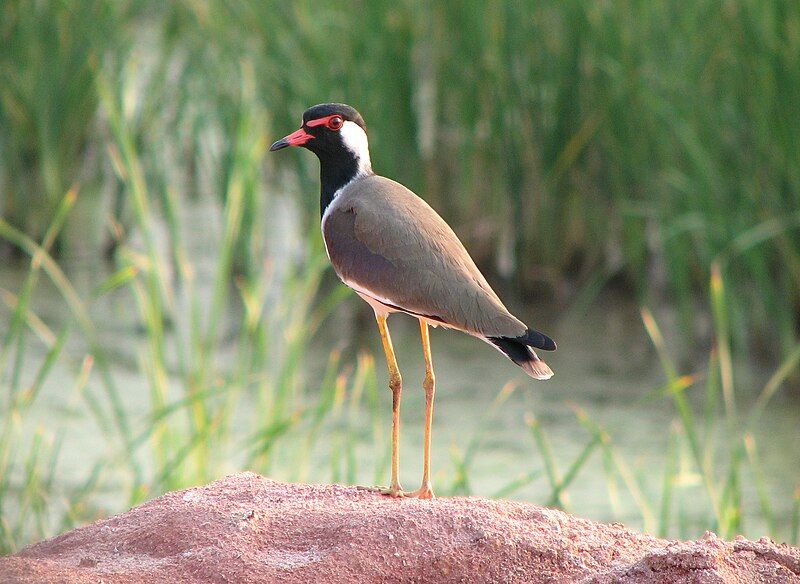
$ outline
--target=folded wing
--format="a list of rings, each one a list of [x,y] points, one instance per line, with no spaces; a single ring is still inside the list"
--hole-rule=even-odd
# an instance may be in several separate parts
[[[323,234],[330,259],[337,273],[344,282],[359,291],[395,308],[438,321],[446,325],[482,337],[506,336],[517,337],[527,334],[528,328],[509,312],[491,288],[456,235],[441,217],[425,202],[400,184],[375,175],[357,181],[344,189],[326,211],[323,221]]]

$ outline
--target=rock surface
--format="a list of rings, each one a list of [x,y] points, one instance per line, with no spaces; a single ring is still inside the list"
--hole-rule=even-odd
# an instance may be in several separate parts
[[[631,531],[618,524],[602,524],[526,503],[467,498],[445,498],[428,501],[391,499],[356,487],[284,484],[245,472],[201,487],[170,493],[123,513],[33,545],[12,556],[0,558],[0,582],[140,583],[149,582],[247,583],[418,582],[528,582],[654,583],[661,582],[800,582],[800,550],[766,540],[725,542],[710,533],[695,542],[669,541]]]

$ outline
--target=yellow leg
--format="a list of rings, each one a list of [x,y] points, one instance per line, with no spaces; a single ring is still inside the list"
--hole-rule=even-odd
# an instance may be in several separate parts
[[[376,316],[389,371],[389,386],[392,392],[392,446],[391,479],[390,487],[383,493],[396,497],[403,496],[403,490],[399,483],[399,457],[400,405],[402,389],[402,380],[395,356],[387,324],[387,316]]]
[[[427,322],[420,319],[421,335],[426,368],[426,373],[423,385],[426,397],[426,411],[424,441],[423,462],[423,475],[421,487],[416,491],[407,495],[425,499],[432,499],[434,495],[431,487],[430,478],[431,429],[432,427],[433,407],[435,392],[435,378],[430,347],[429,330]]]

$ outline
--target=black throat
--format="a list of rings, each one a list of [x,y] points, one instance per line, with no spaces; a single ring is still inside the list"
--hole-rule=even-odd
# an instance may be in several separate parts
[[[320,215],[324,215],[325,210],[332,201],[337,191],[357,177],[359,173],[359,163],[355,155],[345,148],[335,153],[322,153],[318,154],[320,161],[320,180],[321,184],[320,207]],[[371,170],[366,174],[372,174]]]

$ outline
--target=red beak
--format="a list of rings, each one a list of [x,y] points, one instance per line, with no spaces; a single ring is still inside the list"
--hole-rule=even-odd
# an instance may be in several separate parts
[[[279,140],[272,144],[269,151],[274,151],[291,146],[300,146],[306,143],[315,137],[313,135],[308,133],[301,126],[301,128]]]

